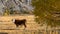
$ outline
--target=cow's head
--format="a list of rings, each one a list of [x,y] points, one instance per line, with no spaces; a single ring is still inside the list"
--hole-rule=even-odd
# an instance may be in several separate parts
[[[12,22],[15,22],[15,19],[12,19]]]

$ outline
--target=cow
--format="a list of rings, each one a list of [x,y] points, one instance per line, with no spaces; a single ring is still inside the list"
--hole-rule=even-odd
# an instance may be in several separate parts
[[[20,25],[24,25],[25,29],[26,27],[26,19],[18,20],[20,19],[12,19],[13,22],[16,26],[17,27]]]

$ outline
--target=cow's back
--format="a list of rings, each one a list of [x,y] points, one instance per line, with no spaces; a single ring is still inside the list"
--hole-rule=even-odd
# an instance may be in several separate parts
[[[21,25],[26,23],[26,20],[15,20],[15,24]]]

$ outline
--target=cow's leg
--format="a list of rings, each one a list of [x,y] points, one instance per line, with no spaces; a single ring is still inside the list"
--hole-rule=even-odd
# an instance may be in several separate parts
[[[17,28],[19,25],[16,25]]]
[[[23,24],[25,27],[26,29],[26,24]]]
[[[18,31],[19,29],[18,25],[19,27],[19,25],[17,23],[16,28]]]

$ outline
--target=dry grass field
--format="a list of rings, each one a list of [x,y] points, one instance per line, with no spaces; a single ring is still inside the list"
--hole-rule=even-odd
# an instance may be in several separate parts
[[[14,16],[0,16],[0,34],[5,34],[3,33],[8,34],[6,33],[11,34],[34,34],[35,31],[38,31],[39,28],[38,25],[34,20],[35,16],[34,18],[34,15],[22,15],[24,16],[20,15],[22,16],[16,15]],[[19,26],[18,29],[12,21],[12,19],[21,19],[19,20],[24,19],[28,20],[27,21],[26,26],[27,24],[27,28],[24,29],[24,26]]]
[[[42,29],[45,29],[46,26],[42,27],[37,24],[34,20],[35,16],[34,18],[34,15],[25,15],[21,16],[23,15],[18,16],[20,15],[17,15],[13,16],[0,16],[0,34],[58,34],[58,31],[54,30],[55,31],[51,31],[51,30],[46,32],[46,31]],[[25,27],[23,26],[16,27],[14,23],[13,24],[12,19],[21,19],[19,20],[24,19],[26,19],[28,21],[26,22],[27,28],[23,28]]]

